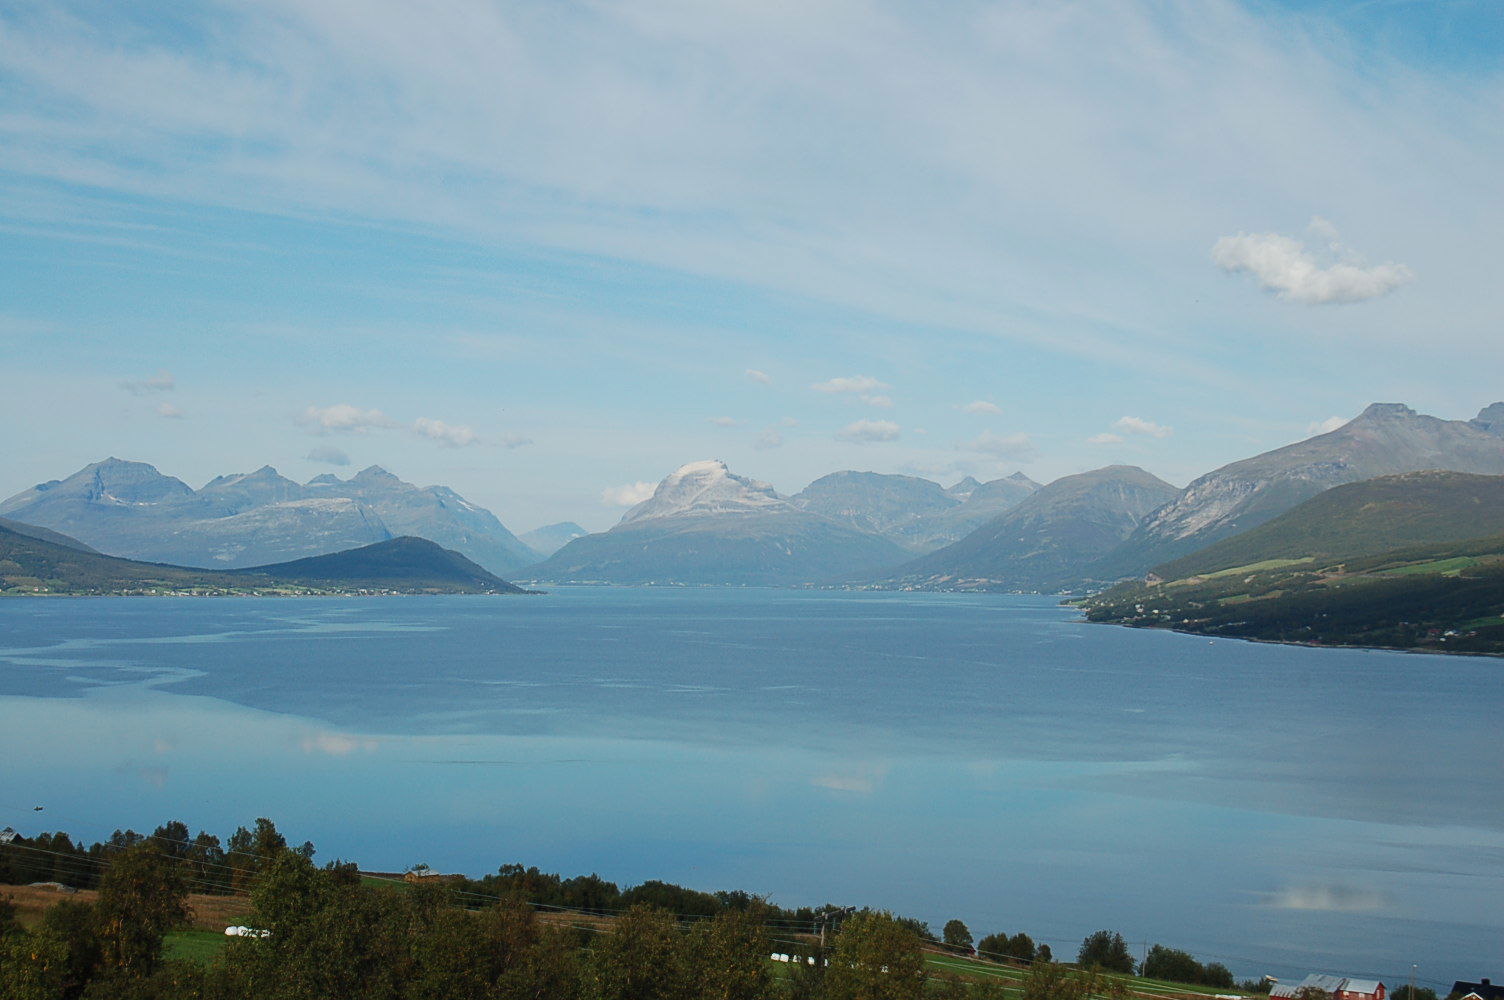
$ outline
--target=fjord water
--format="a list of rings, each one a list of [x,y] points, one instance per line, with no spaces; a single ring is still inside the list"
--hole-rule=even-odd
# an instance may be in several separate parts
[[[119,825],[147,829],[171,817],[221,833],[268,815],[293,839],[380,870],[419,864],[478,875],[511,861],[628,883],[656,877],[702,888],[744,888],[789,906],[834,901],[886,907],[939,924],[957,915],[980,933],[1024,930],[1065,955],[1099,927],[1193,951],[1247,976],[1323,970],[1396,979],[1419,962],[1423,981],[1497,974],[1504,917],[1504,747],[1498,736],[1504,664],[1488,659],[1262,645],[1084,624],[1046,597],[569,587],[535,598],[13,600],[0,603],[0,824],[102,837]]]

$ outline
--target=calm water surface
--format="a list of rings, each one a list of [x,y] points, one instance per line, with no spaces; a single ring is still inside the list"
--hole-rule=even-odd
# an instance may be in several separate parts
[[[1329,971],[1402,981],[1415,961],[1431,982],[1504,975],[1504,664],[1498,660],[1279,647],[1086,625],[1047,598],[574,588],[535,598],[8,600],[0,610],[0,824],[102,837],[119,825],[148,829],[170,817],[222,834],[266,814],[293,839],[377,869],[424,863],[478,875],[515,860],[570,874],[596,871],[623,884],[656,877],[704,888],[744,888],[788,905],[840,901],[888,907],[939,924],[958,915],[977,933],[1025,930],[1066,955],[1099,927],[1222,960],[1241,976]]]

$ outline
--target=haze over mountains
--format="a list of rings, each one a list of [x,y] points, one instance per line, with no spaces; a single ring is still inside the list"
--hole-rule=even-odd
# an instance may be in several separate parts
[[[1056,480],[951,545],[892,570],[877,582],[916,589],[991,589],[1052,590],[1078,581],[1080,568],[1119,546],[1151,513],[1178,496],[1176,488],[1138,467],[1112,466]]]
[[[250,474],[218,477],[197,491],[145,464],[109,459],[0,503],[0,515],[38,530],[58,531],[110,555],[187,565],[229,568],[276,563],[349,549],[403,535],[426,538],[465,555],[492,573],[549,582],[775,586],[841,584],[904,589],[1080,590],[1144,576],[1150,569],[1256,528],[1334,486],[1432,469],[1482,475],[1504,475],[1504,402],[1467,421],[1439,420],[1398,404],[1375,404],[1340,429],[1219,468],[1179,491],[1141,468],[1116,465],[1066,477],[1042,487],[1019,473],[983,484],[969,477],[948,488],[917,477],[845,470],[825,475],[789,497],[714,460],[689,462],[666,477],[610,531],[589,535],[574,523],[549,524],[518,540],[490,513],[443,486],[418,488],[374,466],[345,481],[327,474],[298,485],[267,466]]]
[[[474,505],[445,486],[416,487],[373,465],[346,482],[325,474],[299,485],[266,466],[252,473],[217,477],[198,491],[146,464],[112,458],[90,465],[67,478],[38,485],[0,503],[0,516],[60,532],[113,556],[186,566],[233,568],[261,565],[345,550],[405,535],[421,537],[462,553],[497,575],[508,574],[536,560],[536,554],[511,534],[489,511]]]

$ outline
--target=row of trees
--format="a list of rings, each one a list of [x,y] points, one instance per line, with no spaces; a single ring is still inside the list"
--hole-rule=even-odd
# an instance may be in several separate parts
[[[193,893],[228,894],[246,890],[266,862],[290,845],[269,819],[259,818],[251,828],[240,826],[223,844],[218,837],[201,830],[195,837],[187,825],[175,819],[159,826],[149,835],[130,830],[116,830],[107,840],[86,846],[63,832],[44,832],[32,837],[14,836],[0,846],[0,884],[24,885],[40,882],[57,882],[78,889],[97,889],[105,866],[111,857],[137,845],[149,844],[174,865]],[[295,849],[311,858],[315,850],[310,842]]]
[[[922,939],[910,923],[884,912],[862,911],[843,920],[827,953],[769,935],[767,912],[756,903],[690,922],[655,906],[637,904],[611,920],[544,922],[533,907],[505,899],[477,910],[461,907],[452,885],[369,885],[351,865],[315,866],[307,853],[284,848],[266,858],[252,885],[253,924],[267,935],[233,939],[210,964],[163,959],[163,935],[187,920],[188,883],[179,860],[148,842],[122,848],[103,870],[95,903],[64,901],[48,910],[37,927],[23,930],[5,905],[0,907],[0,995],[10,1000],[580,1000],[911,1000],[938,995],[944,1000],[1002,1000],[1000,982],[931,981]],[[1124,996],[1121,986],[1098,975],[1040,962],[1023,983],[1023,1000],[1075,1000]],[[777,975],[767,957],[776,946],[798,958]]]

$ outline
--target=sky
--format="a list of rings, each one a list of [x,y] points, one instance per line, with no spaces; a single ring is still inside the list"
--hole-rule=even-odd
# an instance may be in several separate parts
[[[1180,486],[1213,467],[1309,436],[1384,400],[1456,420],[1503,396],[1504,8],[1494,0],[879,2],[875,0],[432,0],[214,0],[140,3],[6,0],[0,21],[0,496],[111,456],[148,462],[192,485],[270,464],[296,480],[380,464],[413,483],[450,485],[519,532],[564,519],[602,530],[677,465],[713,457],[788,494],[838,468],[983,480],[1020,470],[1040,482],[1113,463],[1136,464]]]

